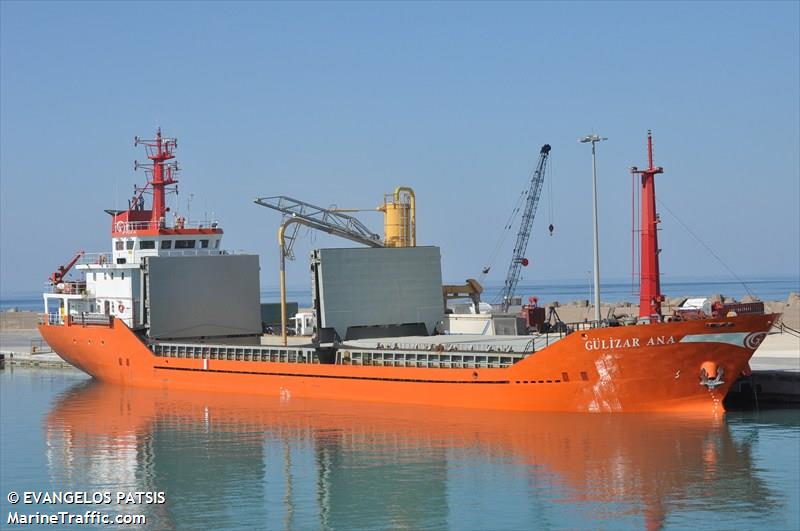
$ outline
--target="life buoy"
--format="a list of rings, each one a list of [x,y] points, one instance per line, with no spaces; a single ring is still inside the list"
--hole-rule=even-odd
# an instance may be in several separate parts
[[[121,302],[118,306],[118,311],[119,313],[123,313],[125,309],[124,305]]]
[[[124,222],[120,220],[119,222],[118,220],[115,226],[116,228],[116,232],[123,232],[123,230],[125,226]]]

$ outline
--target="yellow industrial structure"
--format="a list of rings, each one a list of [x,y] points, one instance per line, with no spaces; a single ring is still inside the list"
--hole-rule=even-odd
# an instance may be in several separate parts
[[[359,209],[324,208],[285,196],[263,197],[254,200],[258,204],[278,211],[285,215],[278,232],[278,239],[280,251],[281,325],[283,344],[288,345],[287,329],[285,271],[286,258],[293,259],[292,248],[297,236],[297,227],[302,225],[373,247],[416,247],[415,193],[410,187],[400,186],[395,189],[394,193],[385,195],[383,204],[375,210],[384,212],[384,241],[380,242],[380,236],[373,233],[357,219],[343,213],[363,211]],[[287,233],[287,227],[294,225],[293,229]]]
[[[384,212],[384,247],[416,247],[415,194],[411,188],[402,186],[396,188],[393,194],[385,194],[384,203],[377,210]]]

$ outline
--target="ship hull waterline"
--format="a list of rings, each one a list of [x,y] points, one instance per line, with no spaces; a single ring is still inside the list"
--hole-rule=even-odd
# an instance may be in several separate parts
[[[779,316],[773,314],[595,329],[575,332],[507,368],[426,368],[271,362],[161,357],[156,355],[120,320],[112,318],[110,326],[42,324],[38,327],[43,338],[65,361],[101,381],[139,387],[162,388],[330,399],[373,401],[453,407],[529,411],[624,412],[664,411],[722,413],[722,400],[738,376],[748,369],[748,360]],[[701,383],[701,370],[712,366],[723,373],[715,387]]]

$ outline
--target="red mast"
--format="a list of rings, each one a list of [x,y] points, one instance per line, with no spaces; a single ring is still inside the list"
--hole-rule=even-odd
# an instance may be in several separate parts
[[[639,317],[650,317],[661,318],[661,302],[665,299],[660,290],[659,251],[657,237],[657,226],[660,220],[656,212],[654,175],[663,173],[663,168],[653,166],[652,132],[648,129],[648,168],[643,170],[633,167],[631,169],[632,174],[641,174],[640,243],[641,258],[640,281],[640,304]]]
[[[106,210],[112,217],[112,237],[149,236],[157,236],[167,234],[223,234],[215,221],[209,221],[206,227],[203,221],[190,228],[184,216],[174,216],[174,223],[168,223],[167,216],[171,209],[166,206],[166,196],[170,193],[178,193],[177,181],[178,165],[174,158],[174,152],[177,147],[177,139],[162,137],[160,127],[154,139],[148,140],[135,137],[134,146],[145,145],[148,162],[144,163],[134,162],[134,169],[145,168],[147,179],[145,186],[134,186],[134,195],[128,202],[128,210]],[[152,205],[149,210],[145,205],[146,194],[152,194]]]
[[[146,148],[148,157],[153,164],[143,164],[135,163],[135,168],[144,167],[148,168],[148,176],[152,178],[147,182],[152,188],[153,199],[150,220],[151,228],[164,228],[165,224],[166,208],[165,196],[167,187],[178,182],[174,177],[173,173],[178,171],[177,163],[165,164],[169,160],[174,158],[174,150],[177,146],[177,139],[173,138],[167,139],[162,139],[160,128],[158,128],[155,140],[143,140],[135,137],[135,145],[143,144]]]

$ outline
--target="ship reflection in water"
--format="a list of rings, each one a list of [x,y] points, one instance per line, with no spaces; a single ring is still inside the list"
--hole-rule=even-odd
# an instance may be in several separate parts
[[[752,437],[733,437],[726,420],[655,415],[602,415],[487,412],[388,405],[121,388],[96,382],[81,383],[60,396],[44,423],[52,483],[83,491],[165,491],[166,504],[125,507],[126,512],[148,514],[148,528],[208,529],[238,527],[277,528],[403,528],[510,529],[533,528],[632,528],[691,527],[713,519],[713,527],[751,527],[761,516],[784,510],[785,497],[767,486],[752,458]]]

